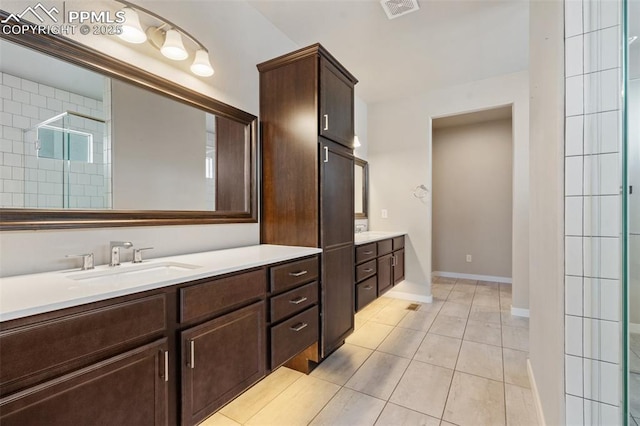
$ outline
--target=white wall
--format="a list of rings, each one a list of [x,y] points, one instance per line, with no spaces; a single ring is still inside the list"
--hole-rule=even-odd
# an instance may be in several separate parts
[[[510,280],[512,267],[512,168],[513,151],[511,118],[478,123],[437,128],[433,132],[433,188],[432,192],[433,208],[432,267],[434,271],[497,277]],[[466,255],[472,255],[472,262],[467,262]]]
[[[403,230],[408,232],[406,255],[406,281],[396,288],[398,292],[409,293],[425,298],[431,296],[431,199],[423,203],[411,194],[419,184],[424,184],[431,190],[431,150],[432,142],[431,119],[456,114],[470,112],[512,104],[513,108],[514,176],[513,191],[513,307],[527,309],[529,305],[528,235],[529,179],[529,141],[528,72],[519,72],[457,86],[440,89],[410,98],[368,105],[368,159],[370,163],[370,225],[373,230]],[[388,210],[388,219],[381,219],[381,212],[383,208]]]
[[[152,1],[140,3],[145,7],[167,17],[182,26],[209,47],[216,74],[210,78],[198,78],[176,67],[188,68],[188,64],[180,65],[165,59],[156,51],[147,46],[147,57],[115,38],[76,36],[77,40],[101,51],[247,111],[257,115],[259,108],[258,73],[255,64],[298,48],[295,44],[244,1],[222,2],[180,2]],[[97,264],[108,263],[108,244],[110,240],[129,240],[138,246],[154,246],[148,257],[155,257],[259,243],[259,224],[235,224],[231,225],[213,225],[122,228],[105,228],[89,230],[14,231],[0,233],[0,276],[6,276],[76,267],[77,260],[63,258],[65,254],[95,252]],[[33,2],[3,2],[3,9],[12,12],[20,12]],[[83,2],[67,2],[67,7],[86,10],[97,3]],[[106,3],[100,2],[96,9],[103,9]]]

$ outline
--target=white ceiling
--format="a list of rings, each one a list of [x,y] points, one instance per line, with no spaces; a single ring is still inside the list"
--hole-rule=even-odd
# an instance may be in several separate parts
[[[249,3],[296,43],[302,47],[319,41],[351,72],[360,80],[357,86],[357,95],[368,103],[403,97],[437,88],[528,69],[528,1],[520,0],[419,0],[420,10],[389,21],[377,0],[250,0]]]

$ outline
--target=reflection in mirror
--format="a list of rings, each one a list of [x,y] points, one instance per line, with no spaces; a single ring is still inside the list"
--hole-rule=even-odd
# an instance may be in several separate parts
[[[354,182],[354,191],[355,219],[365,219],[368,215],[368,163],[364,160],[355,157]]]
[[[251,210],[251,127],[245,123],[214,114],[120,80],[110,78],[1,39],[0,51],[4,60],[0,63],[3,97],[8,96],[3,104],[2,164],[0,208],[65,209],[246,212]]]

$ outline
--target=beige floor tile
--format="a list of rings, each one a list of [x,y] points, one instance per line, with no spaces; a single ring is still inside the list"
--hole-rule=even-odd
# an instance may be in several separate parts
[[[394,308],[406,310],[407,307],[411,304],[417,304],[422,306],[423,302],[408,300],[406,299],[390,298],[390,303],[386,306],[388,307],[392,307]]]
[[[499,308],[482,306],[477,305],[473,305],[470,311],[469,320],[484,322],[490,323],[501,324],[501,313]]]
[[[368,426],[373,425],[384,407],[386,402],[368,395],[345,388],[342,388],[320,412],[309,425],[321,426],[319,425],[334,426],[339,425]]]
[[[357,330],[363,326],[368,320],[369,319],[365,319],[357,314],[354,317],[354,331]]]
[[[311,376],[331,382],[342,386],[347,382],[373,352],[373,350],[346,343],[337,350],[326,359],[311,372]]]
[[[463,283],[461,282],[462,283],[458,283],[453,287],[452,291],[458,291],[471,293],[475,293],[476,287],[476,285],[474,284]]]
[[[375,424],[377,426],[439,426],[439,419],[417,412],[395,404],[387,403],[387,404]]]
[[[502,310],[510,310],[512,306],[512,297],[508,296],[501,296],[500,299],[500,306]]]
[[[501,381],[503,380],[502,348],[475,342],[463,341],[455,370],[476,375],[490,379]]]
[[[241,426],[241,424],[225,416],[219,412],[217,412],[199,424],[201,426]]]
[[[406,328],[425,332],[429,330],[435,319],[437,315],[437,311],[433,312],[419,310],[421,311],[409,311],[403,319],[399,322],[397,326],[402,328]]]
[[[502,330],[503,346],[508,348],[515,349],[527,352],[529,351],[529,330],[524,328],[513,327],[505,326],[503,324]]]
[[[434,300],[446,300],[450,292],[449,290],[440,289],[436,288],[437,289],[432,289],[432,295],[434,298]]]
[[[376,349],[381,342],[383,341],[393,328],[393,326],[382,324],[372,321],[368,321],[360,328],[346,339],[346,343],[352,344],[371,349]]]
[[[408,359],[399,357],[392,355],[379,352],[374,352],[357,371],[345,385],[345,387],[368,394],[377,398],[387,400],[400,380],[409,363]]]
[[[640,417],[640,374],[631,373],[633,374],[629,374],[628,380],[629,392],[629,410],[632,415],[637,418]]]
[[[386,306],[380,310],[377,314],[371,317],[370,321],[374,321],[379,323],[388,325],[395,326],[400,322],[409,311],[404,308],[400,309],[392,306]]]
[[[437,289],[435,288],[447,290],[449,291],[452,290],[455,284],[456,283],[453,283],[447,284],[443,283],[436,282],[432,284],[432,289]]]
[[[506,283],[500,283],[500,290],[501,294],[503,293],[508,294],[512,294],[512,284]]]
[[[529,379],[527,369],[527,361],[528,355],[526,352],[505,348],[503,348],[503,356],[505,380],[506,383],[528,388],[530,387]]]
[[[455,284],[456,280],[456,278],[452,278],[439,276],[435,276],[437,277],[434,277],[434,281],[441,284]]]
[[[279,426],[286,425],[290,426],[301,425],[307,425],[320,411],[339,390],[340,386],[309,376],[303,376],[286,389],[248,421],[245,425],[274,426]]]
[[[434,417],[440,418],[442,415],[453,374],[453,370],[413,360],[388,401]]]
[[[498,295],[490,295],[476,294],[473,301],[473,305],[490,307],[499,308],[500,306],[500,299]]]
[[[413,359],[420,361],[436,365],[447,368],[454,369],[457,361],[458,355],[462,341],[460,339],[428,333],[422,342]]]
[[[397,327],[389,333],[389,334],[376,350],[406,358],[412,358],[420,345],[426,334],[426,332],[405,328]]]
[[[506,413],[507,419],[507,426],[537,426],[538,424],[536,411],[531,390],[529,389],[509,384],[505,384]]]
[[[234,400],[221,409],[220,413],[240,423],[245,423],[293,383],[305,375],[304,374],[285,367],[281,367],[249,389]]]
[[[483,295],[487,296],[500,297],[500,293],[499,288],[498,286],[493,287],[485,285],[477,285],[475,294],[478,295]]]
[[[633,352],[634,351],[629,351],[629,371],[635,373],[640,374],[640,357]]]
[[[504,388],[503,383],[459,372],[455,372],[444,413],[443,420],[462,426],[499,426],[505,424]]]
[[[457,338],[462,338],[464,334],[464,330],[466,325],[466,319],[462,318],[448,316],[439,314],[434,321],[428,332]]]
[[[423,303],[418,312],[423,312],[438,313],[442,307],[445,302],[444,300],[435,300],[430,303]]]
[[[456,280],[456,284],[464,284],[476,286],[478,283],[478,281],[476,280],[470,279],[466,279],[460,278]]]
[[[502,312],[501,317],[503,327],[504,326],[523,328],[529,329],[529,318],[525,317],[515,316],[508,312]]]
[[[468,317],[470,310],[470,304],[464,304],[447,301],[442,307],[439,314],[453,317],[457,317],[466,319]]]
[[[378,313],[381,312],[379,311],[385,307],[380,304],[376,304],[377,299],[372,302],[366,306],[357,313],[358,316],[365,320],[369,320],[370,319]]]
[[[459,303],[468,305],[472,304],[474,293],[465,291],[454,290],[449,293],[447,300],[451,302]]]
[[[498,346],[501,346],[501,325],[492,323],[481,322],[469,320],[465,329],[464,340]]]
[[[488,281],[478,281],[478,287],[492,288],[498,290],[499,290],[502,284],[498,282]]]
[[[452,423],[447,422],[443,420],[443,421],[440,422],[440,426],[458,426]]]

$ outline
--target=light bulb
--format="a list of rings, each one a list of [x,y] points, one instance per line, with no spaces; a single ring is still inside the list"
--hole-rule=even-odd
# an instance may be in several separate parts
[[[204,49],[200,49],[196,52],[194,61],[190,68],[193,73],[199,76],[208,77],[214,74],[214,71],[210,63],[208,52]]]
[[[162,54],[166,57],[173,60],[183,60],[188,57],[188,53],[183,45],[182,38],[179,32],[172,29],[167,31],[165,35],[165,39],[164,43],[160,49]]]
[[[139,19],[138,13],[134,9],[127,7],[121,9],[124,11],[125,17],[124,23],[122,25],[122,31],[119,35],[120,38],[130,43],[139,44],[143,43],[148,39],[145,33],[142,29]]]

